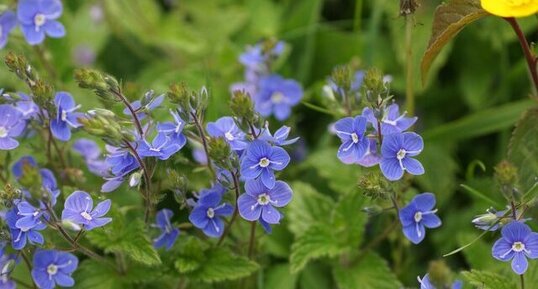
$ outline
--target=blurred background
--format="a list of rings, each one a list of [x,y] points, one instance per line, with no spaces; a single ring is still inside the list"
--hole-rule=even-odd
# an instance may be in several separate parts
[[[281,39],[290,44],[286,60],[279,64],[278,71],[286,77],[298,80],[305,90],[304,102],[322,103],[322,87],[335,66],[352,62],[365,69],[375,65],[393,78],[392,91],[398,103],[405,103],[406,77],[406,20],[399,16],[399,2],[394,0],[138,0],[64,1],[65,11],[61,19],[67,30],[67,36],[62,39],[47,39],[45,55],[53,65],[45,67],[36,56],[35,49],[26,44],[18,31],[10,40],[8,46],[0,52],[0,57],[11,50],[25,54],[44,76],[54,74],[61,80],[60,89],[70,91],[85,110],[100,104],[91,92],[77,88],[73,78],[73,70],[78,67],[90,67],[100,69],[122,80],[128,96],[139,99],[149,88],[163,94],[171,82],[185,81],[191,88],[208,87],[211,93],[207,119],[212,120],[229,113],[230,84],[243,80],[243,68],[237,59],[248,45],[269,37]],[[441,1],[423,1],[412,18],[412,85],[416,99],[417,131],[425,138],[425,150],[420,157],[427,174],[417,178],[420,191],[431,191],[437,195],[439,211],[444,223],[440,229],[429,231],[426,240],[420,247],[401,242],[401,248],[386,250],[382,244],[377,251],[388,260],[394,272],[404,284],[416,287],[416,276],[425,274],[429,262],[473,239],[478,234],[470,222],[474,215],[484,212],[490,205],[462,189],[459,184],[465,183],[486,193],[494,200],[503,199],[492,180],[493,166],[505,158],[512,129],[522,112],[530,106],[528,78],[520,47],[509,25],[499,18],[487,17],[464,29],[454,41],[442,50],[423,84],[420,72],[420,61],[431,34],[434,9]],[[310,184],[323,194],[334,195],[356,184],[361,168],[340,164],[336,157],[338,140],[326,130],[334,118],[299,104],[286,124],[293,127],[292,135],[299,135],[304,140],[298,157],[284,177],[287,181],[299,181]],[[267,255],[259,283],[268,288],[332,288],[331,276],[322,272],[331,269],[325,264],[315,261],[299,275],[291,275],[286,269],[293,236],[285,225],[276,227],[274,234],[264,239],[263,248]],[[467,251],[444,259],[454,271],[491,267],[490,245],[494,239],[486,239],[477,243]],[[24,85],[3,67],[0,71],[0,86],[12,91],[25,91]],[[528,36],[535,36],[537,26],[536,19],[530,18],[520,22]],[[382,224],[375,220],[367,233],[374,237]]]

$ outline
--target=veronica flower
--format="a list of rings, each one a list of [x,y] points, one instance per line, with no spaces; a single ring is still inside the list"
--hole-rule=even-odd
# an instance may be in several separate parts
[[[369,145],[366,152],[363,157],[356,162],[358,164],[365,167],[371,167],[377,165],[381,161],[381,157],[378,151],[377,144],[377,140],[372,138],[368,138]]]
[[[51,120],[50,127],[53,136],[60,140],[64,141],[68,141],[71,136],[71,132],[70,128],[77,128],[81,126],[77,119],[83,116],[83,114],[75,111],[80,108],[80,105],[76,105],[72,97],[69,93],[65,92],[58,92],[55,97],[54,101],[57,108],[57,114],[55,119]]]
[[[139,119],[143,119],[146,117],[146,113],[153,110],[161,105],[164,100],[164,95],[160,95],[154,98],[154,91],[150,89],[144,96],[144,106],[140,100],[135,101],[131,103],[131,106],[135,112],[135,113]],[[131,111],[127,107],[122,112],[127,115],[132,115]]]
[[[434,209],[436,203],[435,196],[431,193],[421,193],[423,194],[416,195],[408,205],[399,210],[399,215],[400,221],[402,225],[404,234],[412,243],[417,244],[421,242],[425,237],[425,228],[438,228],[442,223],[438,216],[436,215],[437,209]]]
[[[20,250],[24,248],[29,241],[32,244],[43,244],[44,240],[43,236],[38,232],[46,228],[46,226],[41,220],[37,224],[30,227],[24,227],[20,228],[16,226],[16,224],[19,218],[19,212],[17,207],[13,207],[12,209],[7,212],[5,218],[10,232],[12,245],[13,249]]]
[[[157,212],[156,218],[156,222],[155,226],[161,230],[161,235],[154,240],[153,244],[155,248],[166,247],[167,251],[171,249],[176,240],[179,235],[179,229],[173,227],[170,220],[174,214],[171,210],[167,209],[163,209]]]
[[[17,212],[18,218],[15,224],[16,227],[21,229],[24,228],[32,228],[41,224],[42,223],[41,218],[43,217],[48,218],[48,214],[46,214],[45,206],[43,205],[39,208],[35,207],[26,201],[21,201],[17,204],[18,214]]]
[[[303,90],[299,83],[293,80],[285,79],[278,75],[275,74],[264,77],[260,79],[257,94],[253,97],[255,104],[255,110],[263,116],[267,117],[273,114],[277,120],[283,121],[289,117],[291,113],[291,108],[299,103],[303,95]]]
[[[170,138],[163,133],[158,133],[153,140],[151,144],[145,139],[141,140],[137,149],[138,154],[142,157],[156,157],[162,160],[166,160],[179,151],[182,148],[177,143],[171,142]]]
[[[3,250],[0,250],[0,288],[5,289],[14,289],[16,288],[16,284],[13,280],[9,279],[9,275],[13,269],[16,260],[15,256],[7,255],[9,254],[4,254]]]
[[[530,227],[527,225],[518,221],[514,221],[502,227],[501,231],[502,237],[496,241],[492,249],[492,254],[495,259],[506,262],[512,260],[512,270],[517,274],[521,275],[525,273],[528,267],[528,263],[527,258],[534,259],[538,258],[538,233],[532,232]]]
[[[381,147],[382,159],[380,163],[380,167],[383,174],[388,180],[394,181],[401,179],[405,171],[406,171],[414,175],[420,175],[424,173],[424,169],[421,163],[412,157],[416,156],[423,150],[423,140],[418,134],[411,132],[406,132],[404,133],[400,133],[388,135],[385,136]]]
[[[174,111],[170,111],[170,112],[174,119],[174,122],[168,122],[162,123],[158,125],[158,131],[165,134],[169,137],[171,142],[178,145],[180,149],[185,145],[187,141],[185,137],[182,132],[186,122],[182,120],[180,116]]]
[[[384,109],[383,115],[380,120],[381,126],[381,131],[382,135],[386,135],[396,133],[400,133],[405,131],[413,125],[417,121],[418,117],[406,117],[406,112],[400,115],[398,106],[395,102]],[[378,119],[376,118],[372,109],[367,107],[368,108],[364,108],[362,115],[367,118],[368,122],[370,122],[377,132],[378,127],[377,125]]]
[[[431,282],[429,278],[429,274],[426,274],[422,279],[419,277],[417,277],[418,280],[421,286],[420,289],[437,289]],[[461,282],[463,281],[457,280],[452,284],[451,289],[462,289],[463,287],[463,283]]]
[[[24,129],[26,124],[21,113],[16,109],[10,105],[3,104],[5,105],[0,105],[0,150],[10,150],[14,149],[18,147],[19,143],[15,138],[21,135]]]
[[[49,169],[43,168],[39,168],[39,172],[41,177],[41,184],[44,189],[43,196],[44,199],[50,200],[51,204],[55,206],[56,200],[60,193],[57,183],[56,179],[53,173]],[[23,177],[25,165],[34,168],[38,168],[37,164],[34,158],[30,156],[24,156],[17,160],[12,167],[12,172],[15,177],[17,181]],[[23,190],[24,194],[29,197],[30,193],[24,189]]]
[[[264,50],[263,43],[259,43],[253,46],[247,48],[247,49],[244,53],[240,55],[239,60],[248,70],[252,70],[258,72],[266,72],[267,68],[267,62],[272,58],[277,57],[283,53],[285,46],[284,42],[279,41],[269,50]]]
[[[246,192],[239,197],[237,203],[240,215],[246,220],[251,221],[256,221],[260,219],[269,224],[278,224],[282,216],[279,211],[274,208],[277,207],[284,207],[291,201],[292,195],[292,191],[288,184],[282,181],[277,181],[271,189],[267,188],[260,180],[250,180],[245,183],[245,190]]]
[[[22,31],[27,42],[32,45],[41,44],[44,40],[46,35],[53,38],[60,38],[65,36],[65,27],[59,22],[55,20],[61,16],[63,8],[61,0],[22,0],[18,2],[17,13],[18,19],[21,25]]]
[[[369,142],[365,134],[367,121],[363,116],[356,116],[355,118],[349,117],[341,119],[335,123],[334,128],[337,135],[341,140],[342,144],[339,149],[337,155],[340,160],[346,164],[355,163],[363,158],[367,152],[369,147]]]
[[[91,197],[88,193],[81,191],[75,191],[66,199],[62,213],[62,220],[68,220],[75,224],[83,226],[85,230],[91,230],[97,227],[101,227],[112,221],[112,219],[107,217],[102,217],[109,211],[111,204],[111,200],[106,200],[101,202],[93,209],[93,201]]]
[[[39,108],[29,95],[19,92],[18,95],[21,98],[15,102],[15,108],[19,110],[22,114],[24,119],[28,120],[30,119],[37,118],[38,114]]]
[[[16,26],[17,22],[16,16],[14,12],[7,10],[9,11],[6,11],[0,15],[0,49],[2,49],[7,44],[7,40],[8,36],[12,29]]]
[[[245,138],[245,134],[236,124],[232,117],[221,117],[215,122],[209,122],[207,125],[207,131],[210,136],[215,138],[220,137],[224,138],[233,150],[238,151],[244,150],[247,147],[248,143]]]
[[[349,89],[350,89],[349,93],[358,93],[364,81],[365,72],[363,70],[359,70],[354,73],[352,82]],[[345,88],[341,87],[339,87],[333,79],[329,79],[328,83],[331,90],[337,93],[341,96],[346,96]]]
[[[96,175],[103,177],[107,177],[110,175],[109,172],[110,167],[107,163],[104,158],[101,158],[101,150],[97,144],[97,143],[92,140],[83,138],[76,140],[73,144],[73,150],[81,155],[85,160],[88,167],[89,171]]]
[[[56,285],[63,287],[72,287],[75,283],[75,282],[71,275],[76,269],[78,265],[78,260],[76,256],[70,253],[53,250],[39,250],[34,254],[33,263],[33,267],[31,273],[33,280],[40,289],[50,289],[55,288]]]
[[[258,138],[259,139],[264,140],[274,145],[281,146],[290,145],[296,143],[299,139],[299,137],[294,138],[292,139],[288,139],[289,134],[291,130],[291,128],[287,126],[283,126],[280,128],[272,135],[269,129],[268,125],[266,125],[266,126],[262,131]]]
[[[275,179],[274,170],[279,171],[284,169],[288,164],[290,160],[290,157],[286,151],[279,147],[270,145],[266,142],[261,140],[254,140],[247,148],[241,163],[241,176],[247,180],[254,179],[260,176],[263,183],[269,188],[273,188],[275,184]]]
[[[230,204],[226,203],[221,204],[222,196],[226,190],[219,183],[210,190],[202,191],[198,200],[189,216],[190,222],[196,227],[203,230],[203,232],[208,236],[218,238],[224,233],[224,223],[221,218],[233,214],[233,208]]]
[[[490,231],[497,231],[501,227],[506,224],[514,221],[513,214],[507,213],[508,209],[506,210],[498,211],[493,208],[487,209],[485,214],[478,215],[471,221],[478,229]],[[522,219],[518,220],[522,223],[530,219]]]

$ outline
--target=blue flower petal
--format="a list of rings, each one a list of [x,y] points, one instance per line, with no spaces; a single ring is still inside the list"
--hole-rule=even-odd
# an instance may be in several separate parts
[[[515,254],[511,264],[512,268],[512,269],[516,274],[521,275],[525,273],[528,267],[528,262],[523,252],[519,252]]]

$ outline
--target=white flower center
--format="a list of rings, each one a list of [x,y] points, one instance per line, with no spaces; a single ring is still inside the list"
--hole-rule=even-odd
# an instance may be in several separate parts
[[[225,138],[229,141],[233,141],[235,139],[231,132],[230,133],[229,131],[225,133]]]
[[[207,213],[207,217],[212,218],[214,218],[215,214],[214,209],[212,208],[208,208]]]
[[[418,223],[422,220],[423,215],[422,212],[419,211],[415,213],[414,218],[415,222]]]
[[[525,245],[521,242],[514,242],[512,246],[512,250],[515,252],[520,252],[525,250]]]
[[[400,149],[397,154],[397,159],[400,160],[404,159],[407,153],[408,152],[404,149]]]
[[[265,158],[260,159],[259,163],[260,167],[264,168],[268,166],[269,166],[270,162],[270,160],[264,157]]]
[[[353,143],[357,143],[359,142],[359,138],[357,134],[356,133],[352,133],[351,136]]]
[[[47,272],[49,275],[53,275],[57,274],[58,270],[58,267],[56,265],[52,264],[50,264],[47,268]]]
[[[271,201],[270,196],[265,193],[261,194],[258,197],[257,203],[260,205],[266,205],[270,203]]]
[[[83,213],[80,213],[81,216],[88,221],[91,221],[93,219],[91,215],[85,211],[81,212]]]
[[[44,25],[46,21],[46,18],[44,14],[38,13],[40,14],[36,14],[34,18],[34,23],[36,27],[36,30],[40,29],[38,28]]]
[[[0,127],[0,138],[3,138],[7,136],[8,135],[8,131],[5,127],[1,126]]]
[[[62,109],[61,116],[61,120],[65,122],[67,119],[67,111],[63,110]]]
[[[283,101],[285,97],[281,92],[276,92],[271,95],[271,101],[276,104],[283,102]]]

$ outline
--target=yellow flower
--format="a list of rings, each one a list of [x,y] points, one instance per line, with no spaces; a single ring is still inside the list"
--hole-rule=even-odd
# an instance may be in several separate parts
[[[523,17],[531,15],[538,12],[538,0],[481,0],[481,4],[483,9],[492,14],[503,17]]]

